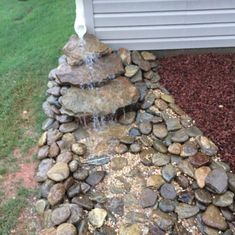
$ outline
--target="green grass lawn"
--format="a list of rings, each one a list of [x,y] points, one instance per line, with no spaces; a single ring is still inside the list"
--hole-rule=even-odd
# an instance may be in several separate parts
[[[19,147],[22,149],[26,149],[37,141],[37,135],[40,131],[41,123],[44,117],[41,109],[41,105],[45,97],[47,78],[49,71],[53,68],[57,66],[57,60],[63,46],[73,32],[73,26],[75,14],[75,5],[73,0],[42,0],[38,1],[32,0],[21,1],[17,0],[1,0],[0,3],[0,175],[12,169],[11,164],[13,160],[12,155],[13,148]],[[27,118],[21,117],[24,110],[28,111]]]
[[[42,0],[38,1],[32,0],[0,0],[0,177],[6,173],[14,171],[17,167],[17,161],[13,155],[13,150],[19,147],[22,151],[26,151],[36,143],[40,132],[41,123],[45,117],[42,111],[41,105],[45,97],[48,72],[57,66],[57,60],[61,53],[61,49],[72,33],[75,14],[75,7],[74,0]],[[27,206],[27,195],[16,195],[16,197],[10,199],[4,198],[4,188],[0,196],[0,235],[7,235],[15,225],[21,209]],[[23,111],[27,111],[27,116],[22,115]]]

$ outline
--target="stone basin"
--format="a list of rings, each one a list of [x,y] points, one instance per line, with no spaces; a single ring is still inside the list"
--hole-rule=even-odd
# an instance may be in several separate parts
[[[139,98],[139,92],[135,86],[131,84],[131,83],[127,78],[123,77],[119,77],[116,79],[111,81],[102,87],[98,87],[93,89],[85,89],[77,88],[73,87],[68,90],[61,100],[62,106],[61,111],[63,114],[67,114],[71,116],[81,117],[97,115],[98,116],[103,116],[114,113],[120,108],[133,104],[137,102]]]
[[[121,60],[119,56],[115,54],[111,54],[97,59],[91,66],[84,64],[83,64],[79,66],[71,66],[67,64],[63,64],[58,67],[55,72],[58,79],[61,84],[70,84],[76,86],[82,86],[92,84],[96,85],[97,83],[101,83],[114,78],[117,76],[121,75],[124,73],[124,69]]]
[[[83,63],[87,58],[87,56],[90,56],[90,54],[95,54],[99,57],[108,54],[112,52],[112,49],[98,40],[95,36],[90,34],[86,34],[84,37],[84,41],[80,40],[77,35],[73,35],[66,44],[63,49],[64,53],[67,57],[67,60],[70,65],[79,65]]]

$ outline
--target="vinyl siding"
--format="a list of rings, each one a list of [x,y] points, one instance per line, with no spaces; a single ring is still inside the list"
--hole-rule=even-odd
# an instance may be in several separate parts
[[[146,49],[150,50],[167,49],[197,48],[218,47],[235,47],[235,0],[143,0],[85,0],[86,20],[88,26],[88,30],[113,48],[125,47],[131,49],[143,50]]]

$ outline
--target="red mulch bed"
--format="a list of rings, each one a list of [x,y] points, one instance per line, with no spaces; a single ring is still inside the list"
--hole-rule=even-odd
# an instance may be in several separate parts
[[[220,156],[224,161],[229,162],[234,172],[235,170],[235,54],[228,54],[224,55],[214,54],[202,54],[200,55],[183,55],[168,57],[160,59],[159,73],[162,79],[161,82],[175,98],[177,103],[196,121],[196,125],[203,131],[205,135],[213,140],[219,148],[219,152]]]

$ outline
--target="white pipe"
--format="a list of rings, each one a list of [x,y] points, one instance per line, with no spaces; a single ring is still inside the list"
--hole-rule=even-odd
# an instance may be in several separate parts
[[[85,21],[84,7],[84,3],[83,0],[75,0],[76,4],[76,17],[74,27],[76,33],[80,39],[83,39],[83,36],[86,34],[87,30],[87,29]]]

